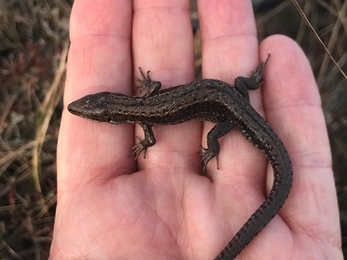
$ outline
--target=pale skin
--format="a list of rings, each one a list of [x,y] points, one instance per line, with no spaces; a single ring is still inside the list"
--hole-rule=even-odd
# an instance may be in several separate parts
[[[208,165],[208,177],[201,175],[202,167],[199,154],[200,144],[206,146],[206,134],[214,124],[194,121],[172,126],[154,126],[157,144],[147,150],[146,159],[141,156],[136,163],[129,155],[137,136],[144,136],[141,127],[128,124],[114,125],[82,119],[69,113],[66,108],[67,104],[87,94],[105,91],[119,92],[130,95],[134,94],[134,76],[139,76],[138,66],[150,71],[152,79],[161,81],[164,88],[194,80],[193,38],[189,14],[189,0],[168,1],[112,0],[76,0],[71,15],[71,43],[64,100],[65,109],[62,118],[58,147],[58,203],[50,259],[212,259],[219,253],[265,198],[272,185],[272,169],[262,153],[254,147],[237,131],[232,131],[220,140],[219,171],[214,158]],[[242,0],[224,1],[198,0],[203,57],[202,61],[203,77],[221,79],[232,84],[236,75],[249,76],[251,71],[271,53],[271,58],[264,72],[265,82],[259,90],[250,92],[251,104],[269,123],[287,147],[292,161],[294,174],[293,187],[287,201],[279,213],[270,223],[240,254],[239,259],[342,259],[338,214],[331,162],[331,155],[318,90],[307,59],[295,42],[283,36],[272,36],[258,43],[250,1]]]

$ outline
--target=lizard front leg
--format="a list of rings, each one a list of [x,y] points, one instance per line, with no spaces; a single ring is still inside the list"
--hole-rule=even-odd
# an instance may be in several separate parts
[[[138,136],[137,138],[141,141],[135,145],[132,149],[132,155],[135,155],[135,159],[136,161],[143,150],[144,152],[144,159],[146,156],[146,150],[147,148],[152,146],[156,143],[156,139],[155,138],[152,129],[152,127],[153,126],[140,123],[138,124],[143,128],[144,132],[145,138],[141,140]]]
[[[147,71],[146,76],[145,74],[142,70],[140,66],[139,69],[141,76],[142,79],[136,78],[134,79],[138,82],[142,84],[136,88],[140,89],[140,93],[141,93],[146,90],[148,92],[144,94],[143,98],[145,98],[156,95],[157,94],[161,87],[161,82],[159,81],[152,81],[150,77],[150,71]]]

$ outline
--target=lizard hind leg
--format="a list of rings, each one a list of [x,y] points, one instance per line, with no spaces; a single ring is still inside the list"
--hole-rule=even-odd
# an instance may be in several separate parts
[[[203,169],[204,175],[206,172],[206,168],[209,161],[214,157],[216,157],[217,163],[217,169],[219,169],[219,162],[218,157],[220,149],[220,145],[218,141],[218,139],[226,134],[233,128],[235,124],[232,120],[225,120],[227,121],[220,122],[215,125],[210,131],[207,135],[207,148],[202,147],[203,151],[201,154],[202,155]]]
[[[206,175],[207,175],[207,165],[210,160],[214,157],[216,157],[217,167],[217,171],[219,168],[218,152],[217,154],[216,154],[208,148],[201,146],[202,152],[200,152],[201,157],[202,156],[201,160],[203,164],[203,174]],[[219,147],[219,143],[217,141],[218,145]]]

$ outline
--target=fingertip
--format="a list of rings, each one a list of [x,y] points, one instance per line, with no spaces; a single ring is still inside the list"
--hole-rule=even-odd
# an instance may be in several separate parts
[[[70,20],[70,38],[73,40],[80,37],[93,35],[97,36],[104,35],[117,35],[123,37],[128,37],[131,27],[132,9],[132,5],[131,1],[125,0],[120,1],[106,0],[101,0],[97,1],[91,0],[76,0],[73,5]]]
[[[260,46],[260,59],[264,61],[269,53],[271,57],[264,73],[265,84],[266,86],[262,88],[264,96],[264,101],[270,109],[286,106],[300,106],[305,105],[316,106],[320,106],[321,102],[316,82],[309,62],[305,54],[299,45],[295,41],[288,37],[283,35],[273,35],[263,40]]]
[[[263,59],[268,53],[272,54],[264,76],[265,82],[261,89],[263,94],[264,107],[267,120],[284,142],[291,156],[294,168],[298,166],[308,165],[317,167],[319,165],[326,167],[331,164],[329,144],[321,102],[319,91],[309,62],[303,51],[297,43],[288,37],[280,35],[274,35],[266,39],[261,43],[260,50],[260,57]]]

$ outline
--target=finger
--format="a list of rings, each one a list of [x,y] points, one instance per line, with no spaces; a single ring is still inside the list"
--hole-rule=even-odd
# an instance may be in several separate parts
[[[127,0],[121,1],[104,0],[100,1],[84,0],[76,0],[74,4],[71,16],[71,40],[64,100],[65,107],[71,102],[85,95],[102,91],[116,91],[129,94],[131,90],[131,45],[130,41],[131,33],[131,19],[132,11],[131,2]],[[60,189],[71,188],[67,183],[73,186],[82,184],[97,177],[104,179],[108,176],[112,176],[115,171],[122,172],[129,172],[134,166],[128,156],[129,150],[133,143],[131,127],[125,125],[115,126],[79,118],[64,110],[61,124],[58,148],[58,179]]]
[[[133,53],[135,68],[135,74],[139,75],[137,67],[140,67],[146,70],[150,70],[152,80],[161,81],[164,88],[186,83],[194,80],[194,65],[193,34],[189,10],[189,1],[185,0],[171,1],[148,1],[134,0],[134,7],[133,36]],[[139,168],[158,167],[165,167],[172,166],[182,168],[186,167],[191,168],[200,168],[200,159],[197,153],[199,151],[200,139],[200,122],[190,122],[173,126],[155,126],[153,129],[157,142],[155,146],[148,148],[145,161],[140,155],[139,162]],[[142,128],[138,128],[136,132],[138,136],[143,136]],[[172,100],[163,100],[164,103]]]
[[[200,0],[198,3],[202,42],[203,59],[202,64],[204,78],[216,78],[234,84],[234,79],[238,76],[250,76],[250,72],[258,65],[258,44],[251,2],[242,0],[232,1],[216,1]],[[259,177],[258,173],[264,163],[264,159],[259,160],[259,154],[240,133],[233,131],[220,139],[221,149],[219,155],[219,161],[220,171],[216,171],[215,159],[211,161],[208,166],[208,173],[214,172],[212,178],[218,179],[221,183],[230,182],[232,178],[239,175],[244,179],[249,179],[249,177]],[[213,124],[206,124],[206,128],[203,134],[203,142],[205,142],[205,137]],[[259,94],[256,101],[250,92],[252,104],[257,103],[257,107],[260,107],[260,100]],[[250,154],[249,149],[252,149],[256,152]],[[241,174],[247,172],[247,176]]]
[[[251,2],[239,0],[233,1],[219,1],[199,0],[198,3],[203,53],[203,71],[204,77],[214,77],[232,83],[236,77],[242,75],[249,76],[249,72],[255,68],[258,64],[258,43],[255,24]]]
[[[221,1],[199,0],[198,5],[202,42],[203,59],[202,63],[203,69],[203,77],[220,79],[234,85],[234,79],[238,76],[250,76],[251,72],[259,65],[258,58],[258,44],[256,30],[251,1],[238,0],[234,1]],[[216,170],[215,160],[209,163],[207,170],[216,187],[216,204],[222,217],[227,220],[214,227],[219,237],[218,246],[222,248],[225,244],[246,221],[264,200],[266,196],[264,192],[266,163],[265,156],[257,149],[238,131],[231,131],[220,139],[219,170]],[[257,111],[262,112],[260,90],[250,92],[251,103]],[[203,136],[203,142],[212,125],[205,123],[206,127]]]
[[[258,44],[256,34],[256,30],[251,3],[250,1],[239,0],[235,1],[214,1],[200,0],[198,4],[201,20],[200,19],[201,29],[203,54],[203,76],[209,78],[216,78],[234,84],[234,79],[238,76],[249,76],[251,71],[258,65]],[[251,178],[253,185],[258,185],[264,183],[265,176],[259,173],[264,172],[265,166],[265,160],[259,151],[255,148],[241,135],[239,131],[232,131],[219,140],[221,147],[219,155],[219,162],[220,170],[216,171],[216,166],[214,161],[208,165],[208,172],[213,173],[211,176],[215,182],[225,185],[235,185],[234,194],[241,194],[250,190],[250,196],[252,200],[253,207],[249,207],[248,212],[244,212],[245,216],[240,213],[240,225],[262,201],[263,197],[259,195],[259,185],[257,189],[248,188]],[[257,103],[256,107],[259,108],[261,103],[259,93],[258,96],[251,96],[251,104]],[[237,199],[233,206],[244,208],[244,200]],[[206,130],[203,135],[203,143],[207,132],[211,129],[211,124],[206,125]],[[226,203],[231,204],[228,194]],[[253,199],[259,197],[259,201]],[[258,192],[256,196],[252,193]],[[241,187],[245,191],[240,191]]]
[[[262,90],[264,94],[264,103],[267,119],[282,139],[289,152],[293,167],[293,187],[281,213],[294,233],[303,234],[308,231],[317,240],[328,241],[338,249],[340,242],[338,214],[335,188],[331,164],[331,155],[327,133],[318,90],[309,62],[298,45],[290,39],[282,36],[273,36],[265,40],[261,45],[261,56],[263,57],[271,52],[271,62],[265,76],[267,81]],[[272,181],[269,177],[269,187]],[[317,238],[316,234],[321,234]]]

